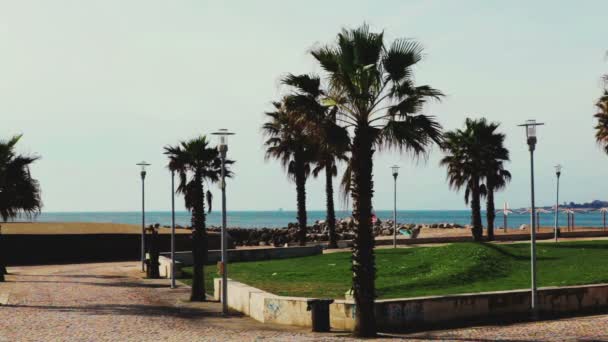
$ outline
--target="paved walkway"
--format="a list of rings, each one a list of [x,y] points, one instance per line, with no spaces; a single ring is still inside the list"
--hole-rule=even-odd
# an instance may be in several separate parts
[[[304,329],[260,324],[247,317],[221,318],[218,303],[193,304],[186,301],[190,289],[183,287],[171,291],[167,286],[167,280],[150,281],[142,279],[136,263],[106,263],[102,264],[89,264],[9,268],[8,282],[0,283],[0,341],[242,341],[301,341],[342,340],[349,337],[346,333],[313,334]],[[497,327],[484,327],[451,330],[395,336],[385,336],[389,341],[402,340],[424,341],[447,340],[474,341],[504,340],[539,341],[552,340],[556,341],[573,340],[608,341],[608,315]]]

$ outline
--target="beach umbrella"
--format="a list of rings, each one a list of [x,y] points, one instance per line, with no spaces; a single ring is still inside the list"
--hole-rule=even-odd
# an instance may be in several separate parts
[[[538,232],[539,230],[540,224],[540,214],[543,213],[548,213],[552,212],[543,208],[535,208],[536,218],[537,226],[536,224],[537,230]],[[527,208],[517,213],[522,214],[526,213],[530,214],[531,212],[531,208]]]
[[[595,209],[598,211],[601,213],[602,213],[603,223],[603,231],[607,230],[606,229],[606,214],[608,211],[608,207],[602,207],[604,208]]]
[[[570,231],[571,223],[571,213],[573,213],[573,210],[569,208],[562,208],[561,211],[562,212],[567,214],[567,230]]]
[[[509,203],[505,202],[502,210],[498,210],[495,212],[500,213],[504,214],[503,215],[503,228],[506,233],[507,227],[507,219],[508,215],[513,213],[514,212],[508,209],[508,204]]]
[[[574,230],[575,222],[575,214],[578,212],[582,213],[586,213],[588,211],[577,209],[569,208],[565,208],[561,210],[568,215],[568,231],[570,231]]]

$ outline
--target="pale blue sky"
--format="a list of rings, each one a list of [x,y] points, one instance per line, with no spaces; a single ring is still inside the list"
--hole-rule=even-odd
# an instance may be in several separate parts
[[[505,200],[515,207],[527,205],[529,180],[528,156],[523,130],[516,125],[532,117],[547,124],[539,130],[537,157],[537,201],[545,205],[554,202],[554,163],[564,164],[562,198],[569,201],[608,199],[608,185],[604,180],[608,170],[608,157],[596,146],[593,136],[593,103],[601,92],[600,75],[608,71],[605,16],[608,11],[608,1],[377,1],[167,1],[140,0],[0,1],[0,137],[24,132],[20,151],[38,153],[44,157],[32,170],[42,184],[45,211],[139,210],[139,176],[135,163],[143,159],[153,164],[148,177],[148,208],[161,211],[170,208],[169,178],[162,146],[225,126],[237,133],[230,145],[229,157],[236,159],[236,178],[229,183],[229,208],[236,210],[295,209],[295,190],[276,161],[264,162],[260,126],[270,102],[282,94],[278,79],[286,73],[320,72],[308,52],[312,46],[332,42],[340,28],[357,26],[366,21],[376,30],[384,29],[388,38],[403,37],[416,38],[425,46],[427,57],[416,70],[416,81],[437,87],[448,95],[442,103],[428,106],[425,111],[436,116],[447,129],[459,128],[467,115],[501,121],[512,156],[513,183],[496,198],[499,208]],[[462,194],[448,190],[444,170],[437,165],[441,154],[436,148],[427,161],[412,162],[407,155],[384,154],[375,159],[375,208],[392,208],[392,180],[388,166],[400,163],[398,208],[402,209],[464,209]],[[308,207],[322,210],[325,202],[322,180],[310,180],[308,187]]]

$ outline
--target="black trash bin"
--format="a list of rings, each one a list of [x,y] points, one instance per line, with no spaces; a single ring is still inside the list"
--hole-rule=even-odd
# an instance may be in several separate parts
[[[307,311],[311,311],[312,329],[313,332],[330,332],[330,326],[329,305],[335,300],[331,299],[307,299]]]

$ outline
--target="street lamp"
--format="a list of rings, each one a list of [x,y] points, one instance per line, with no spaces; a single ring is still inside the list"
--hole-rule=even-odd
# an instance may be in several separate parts
[[[557,181],[556,184],[557,191],[556,192],[556,199],[555,214],[555,218],[554,237],[556,243],[558,241],[558,237],[560,234],[558,221],[559,211],[559,182],[562,168],[563,167],[559,164],[555,166],[555,168]]]
[[[531,195],[531,274],[531,309],[533,318],[537,318],[538,311],[537,304],[537,292],[536,269],[536,222],[535,217],[536,215],[534,193],[534,152],[537,141],[536,130],[536,126],[543,125],[543,123],[538,123],[534,120],[527,120],[525,124],[518,125],[526,128],[527,143],[529,147],[530,155]]]
[[[226,177],[225,166],[226,156],[228,148],[227,141],[228,143],[228,136],[235,134],[225,129],[221,129],[211,134],[219,136],[218,150],[220,154],[221,166],[221,184],[220,184],[222,196],[222,216],[221,239],[221,261],[220,268],[222,272],[222,289],[221,293],[222,297],[221,301],[222,303],[222,315],[228,315],[227,300],[227,263],[228,259],[227,252],[228,245],[227,241],[226,214],[226,191],[225,175]]]
[[[176,286],[175,273],[175,187],[174,183],[175,177],[174,178],[175,172],[172,168],[171,171],[171,190],[172,194],[171,203],[171,276],[171,287],[173,290]]]
[[[393,220],[394,224],[393,235],[393,247],[396,248],[397,246],[397,206],[396,202],[397,186],[396,184],[398,175],[399,166],[395,165],[391,166],[393,178],[394,178],[394,201]]]
[[[142,219],[141,242],[141,262],[142,272],[146,271],[144,266],[145,264],[145,179],[147,172],[146,173],[147,166],[150,166],[150,164],[143,161],[135,165],[139,165],[141,169],[140,176],[141,174],[142,196],[141,202],[142,208]]]

